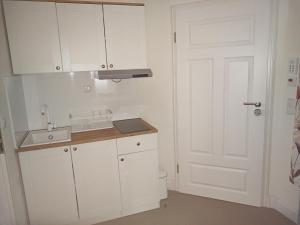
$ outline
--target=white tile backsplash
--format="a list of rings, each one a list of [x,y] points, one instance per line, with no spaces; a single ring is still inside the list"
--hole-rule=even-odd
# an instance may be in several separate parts
[[[91,111],[99,108],[106,107],[112,109],[113,113],[113,120],[138,117],[145,108],[140,100],[138,92],[138,79],[133,79],[123,80],[119,83],[116,83],[110,80],[95,80],[92,72],[79,72],[74,74],[65,73],[34,75],[29,75],[23,76],[24,93],[28,117],[29,128],[30,130],[46,128],[46,121],[41,114],[41,108],[43,104],[48,104],[51,120],[56,122],[57,126],[66,126],[70,124],[69,114],[73,112],[86,111]]]

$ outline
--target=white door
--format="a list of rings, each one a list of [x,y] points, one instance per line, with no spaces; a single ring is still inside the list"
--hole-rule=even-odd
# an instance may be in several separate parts
[[[148,151],[123,155],[119,155],[119,168],[120,172],[121,188],[123,209],[124,215],[133,214],[139,212],[156,208],[159,206],[158,183],[158,160],[157,151],[153,150],[152,151]]]
[[[122,206],[121,205],[120,186],[118,166],[117,150],[116,145],[116,140],[109,140],[107,141],[96,142],[72,146],[72,152],[74,171],[80,219],[97,218],[98,222],[110,219],[121,215]]]
[[[144,6],[135,6],[113,5],[104,5],[103,7],[104,13],[105,29],[106,41],[107,53],[108,69],[129,69],[146,68],[145,31],[145,23]]]
[[[267,69],[271,0],[218,0],[180,6],[175,9],[175,27],[177,38],[176,48],[177,82],[177,135],[179,168],[179,191],[186,193],[253,205],[261,205],[264,140],[264,109],[266,90]],[[261,102],[263,107],[248,106],[242,105],[246,102]],[[262,115],[255,116],[254,111],[254,110],[262,110]]]
[[[60,48],[55,3],[53,2],[41,2],[19,1],[5,1],[4,4],[6,22],[11,56],[13,68],[13,72],[16,74],[54,72],[58,72],[62,71]]]
[[[90,4],[81,4],[57,3],[57,8],[59,27],[62,55],[63,65],[64,71],[89,71],[106,69],[106,56],[104,32],[103,19],[102,5]]]
[[[71,155],[68,147],[60,147],[58,148],[53,148],[20,153],[19,156],[22,175],[30,223],[32,225],[59,225],[70,224],[78,220],[78,216],[74,180],[73,175]]]

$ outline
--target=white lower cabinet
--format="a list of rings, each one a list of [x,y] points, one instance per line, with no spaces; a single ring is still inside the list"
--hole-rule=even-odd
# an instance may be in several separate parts
[[[72,154],[78,203],[79,215],[81,220],[95,218],[98,222],[118,217],[120,217],[122,212],[120,191],[120,187],[117,155],[116,140],[110,140],[106,141],[96,142],[72,146]]]
[[[78,225],[93,224],[107,220],[152,209],[159,207],[158,171],[157,138],[156,134],[136,136],[75,145],[71,146],[45,149],[19,153],[19,156],[29,216],[31,225]],[[126,152],[126,154],[120,154],[120,152]]]
[[[55,148],[25,152],[19,154],[21,168],[29,216],[30,222],[31,225],[57,225],[70,224],[78,220],[76,197],[73,175],[71,155],[70,152],[69,147],[61,147],[59,148]]]
[[[120,173],[121,187],[123,210],[123,215],[128,215],[147,210],[153,209],[159,207],[158,182],[158,178],[157,151],[153,150],[152,151],[148,151],[119,156],[119,163]]]

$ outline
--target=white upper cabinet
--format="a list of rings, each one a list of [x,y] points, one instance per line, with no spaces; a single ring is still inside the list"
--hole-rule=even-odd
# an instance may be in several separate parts
[[[81,4],[57,3],[57,9],[62,56],[64,71],[82,71],[101,70],[106,69],[106,59],[105,44],[104,31],[103,18],[102,5],[90,4]]]
[[[14,74],[38,73],[51,72],[61,72],[62,70],[60,49],[57,20],[55,3],[51,2],[41,2],[19,1],[5,1],[4,3],[7,28],[12,64]]]
[[[78,204],[80,220],[86,219],[97,218],[97,222],[103,221],[121,216],[122,209],[121,205],[120,186],[117,155],[116,140],[106,140],[108,141],[94,142],[72,146],[72,153]]]
[[[147,67],[146,58],[145,27],[145,23],[144,6],[138,6],[113,5],[91,4],[60,3],[48,2],[17,1],[4,1],[6,23],[13,69],[14,74],[42,73],[101,70],[140,69]]]
[[[106,38],[107,56],[108,68],[113,70],[124,69],[130,69],[145,68],[147,67],[146,62],[145,35],[145,23],[144,6],[135,6],[113,5],[103,5],[104,10],[105,32]]]
[[[27,204],[30,222],[31,225],[60,225],[71,224],[78,221],[78,216],[76,198],[73,175],[71,153],[70,155],[69,147],[60,147],[58,148],[54,148],[28,152],[20,153],[19,156]]]

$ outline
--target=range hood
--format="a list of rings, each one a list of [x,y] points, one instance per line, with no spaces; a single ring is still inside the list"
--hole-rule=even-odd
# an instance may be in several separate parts
[[[100,80],[115,79],[124,79],[137,78],[152,77],[153,74],[152,73],[151,69],[131,69],[129,70],[108,70],[98,71],[98,72],[95,78]]]

